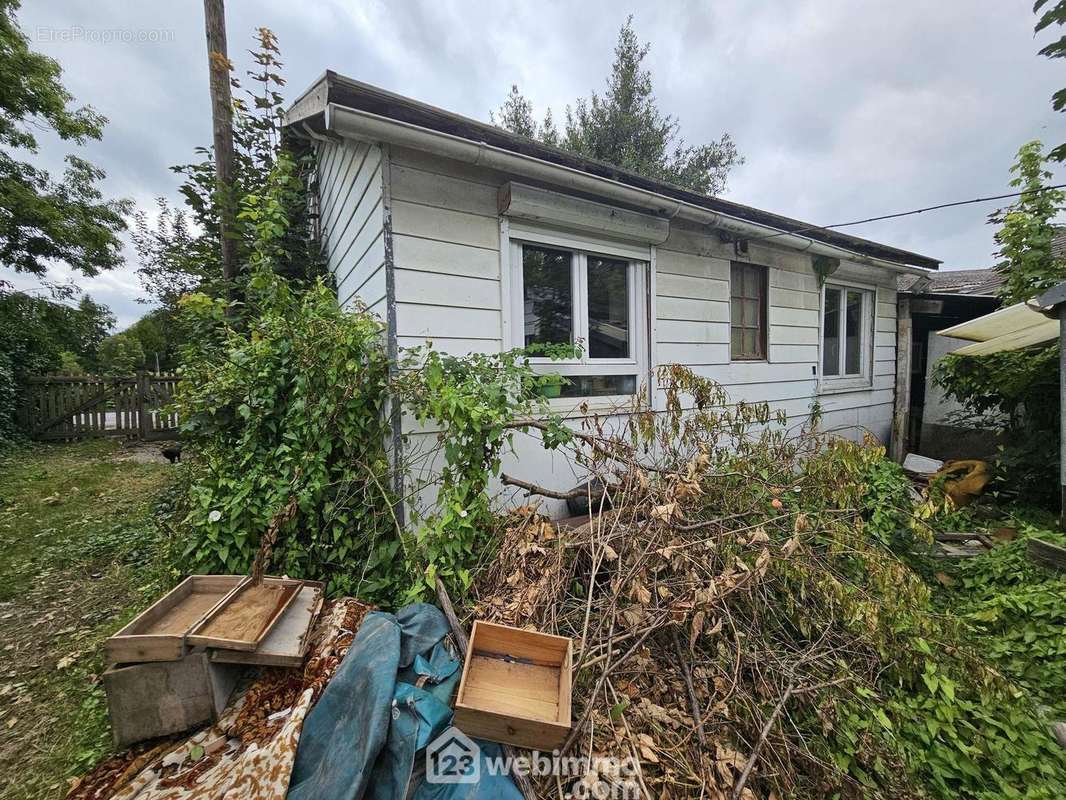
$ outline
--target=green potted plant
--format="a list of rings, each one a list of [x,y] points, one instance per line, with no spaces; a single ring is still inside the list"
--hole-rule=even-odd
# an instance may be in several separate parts
[[[562,343],[535,343],[526,346],[522,352],[528,358],[533,357],[548,358],[554,361],[577,359],[581,357],[582,351],[580,344]],[[533,382],[533,387],[534,392],[544,398],[551,399],[560,397],[563,386],[569,383],[568,379],[557,373],[549,373],[536,377]]]

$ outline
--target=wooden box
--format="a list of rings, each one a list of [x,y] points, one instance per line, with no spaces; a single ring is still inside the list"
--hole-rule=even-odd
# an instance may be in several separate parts
[[[247,578],[242,576],[230,575],[194,575],[187,578],[105,642],[105,652],[109,664],[144,662],[177,661],[186,654],[186,634],[214,609]]]
[[[531,749],[550,751],[561,746],[571,729],[571,690],[572,642],[567,638],[476,621],[469,642],[464,672],[456,698],[454,717],[454,725],[470,736]]]
[[[205,652],[196,650],[175,661],[112,665],[102,676],[107,699],[113,739],[117,747],[124,747],[136,742],[180,732],[217,719],[225,707],[244,669],[241,665],[212,664]]]
[[[265,577],[257,587],[248,577],[220,602],[211,609],[186,635],[186,642],[191,646],[201,646],[251,652],[257,649],[300,592],[303,581],[295,579]]]
[[[255,651],[246,651],[226,649],[211,649],[212,662],[262,665],[284,667],[299,667],[303,665],[310,642],[310,633],[322,607],[324,586],[321,582],[305,581],[295,601],[291,604]]]

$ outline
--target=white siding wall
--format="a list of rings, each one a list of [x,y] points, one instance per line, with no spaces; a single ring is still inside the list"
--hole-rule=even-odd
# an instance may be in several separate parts
[[[465,168],[396,147],[392,152],[389,163],[390,175],[397,332],[399,347],[417,346],[430,337],[437,349],[456,354],[499,351],[501,344],[501,306],[499,236],[496,194],[502,178],[490,173]]]
[[[657,248],[654,307],[658,339],[651,344],[651,365],[678,362],[724,385],[732,401],[767,401],[786,412],[792,424],[808,416],[816,399],[823,409],[823,425],[859,439],[866,428],[887,442],[891,424],[895,367],[895,292],[892,274],[854,264],[843,264],[836,275],[876,286],[872,387],[854,391],[819,394],[818,376],[821,290],[808,256],[752,242],[747,260],[769,267],[769,359],[765,362],[729,362],[729,262],[736,258],[731,245],[721,243],[716,235],[674,221],[669,239]],[[399,347],[412,347],[431,339],[436,348],[455,354],[499,351],[502,347],[501,263],[497,189],[512,176],[394,147],[387,162],[391,195],[397,336]],[[520,435],[514,453],[505,458],[504,471],[560,490],[575,485],[580,472],[564,456],[544,452],[537,441]],[[405,419],[403,433],[410,437],[408,455],[424,454],[433,448],[435,435]],[[433,473],[432,461],[418,459],[424,475]],[[550,501],[553,512],[561,512],[563,503]]]
[[[335,275],[339,300],[342,305],[350,305],[355,298],[361,298],[372,311],[385,318],[386,292],[382,167],[382,153],[380,147],[346,140],[342,142],[322,142],[318,148],[318,177],[322,246],[329,270]]]
[[[724,385],[732,401],[766,401],[787,414],[791,423],[809,415],[813,402],[817,399],[823,412],[822,426],[858,438],[867,429],[886,442],[890,433],[895,375],[895,333],[896,299],[893,276],[882,270],[844,263],[832,279],[856,281],[877,287],[871,387],[841,392],[828,388],[820,393],[818,381],[821,291],[809,256],[775,249],[753,241],[746,256],[737,256],[730,245],[720,243],[715,236],[675,222],[668,240],[657,249],[657,293],[658,342],[653,352],[656,364],[680,363]],[[769,267],[769,356],[766,362],[730,362],[729,331],[729,278],[731,258]]]

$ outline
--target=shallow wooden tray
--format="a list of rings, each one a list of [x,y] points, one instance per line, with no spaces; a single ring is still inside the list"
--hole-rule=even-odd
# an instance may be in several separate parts
[[[563,743],[571,728],[571,688],[572,644],[568,638],[476,621],[470,638],[463,675],[455,702],[454,724],[467,735],[526,748],[550,751]]]
[[[105,642],[105,653],[109,664],[171,661],[181,660],[186,651],[185,635],[193,628],[245,580],[245,576],[229,575],[194,575],[187,578],[135,618]]]
[[[190,645],[244,651],[255,651],[260,645],[300,592],[303,581],[294,579],[266,577],[258,587],[248,578],[213,609],[186,635],[186,642]]]
[[[303,665],[309,645],[310,633],[322,607],[324,584],[319,582],[305,581],[296,598],[255,651],[245,651],[225,649],[211,649],[211,661],[222,663],[263,665],[283,667],[299,667]]]

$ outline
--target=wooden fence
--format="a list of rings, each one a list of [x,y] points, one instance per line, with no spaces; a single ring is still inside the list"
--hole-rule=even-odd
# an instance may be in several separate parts
[[[73,376],[45,376],[28,378],[20,411],[21,428],[32,438],[44,440],[74,440],[93,437],[114,436],[152,440],[176,438],[178,422],[175,415],[162,411],[173,395],[180,376],[141,373],[131,377]]]

